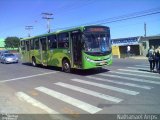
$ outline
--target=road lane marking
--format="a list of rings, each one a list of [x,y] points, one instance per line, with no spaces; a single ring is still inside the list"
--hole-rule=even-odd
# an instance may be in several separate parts
[[[91,82],[79,79],[70,79],[73,81],[82,83],[95,86],[100,87],[106,89],[113,90],[114,91],[123,93],[131,95],[136,95],[140,93],[138,92],[129,90],[116,87],[115,87],[108,85],[101,84],[93,82]]]
[[[33,105],[34,106],[39,108],[45,111],[50,114],[60,114],[58,112],[50,108],[37,100],[22,92],[17,92],[16,95],[20,100],[23,100]]]
[[[142,67],[149,68],[149,65],[134,65],[138,67]]]
[[[66,95],[50,89],[46,88],[41,86],[42,87],[39,87],[35,88],[35,89],[44,93],[60,100],[67,103],[79,108],[92,114],[96,113],[102,110],[102,109],[89,104],[79,100]]]
[[[39,74],[32,75],[23,77],[16,78],[5,80],[1,80],[0,83],[2,83],[14,81],[20,80],[24,79],[31,78],[39,76],[47,75],[57,73],[57,71],[53,71],[55,72],[50,72]]]
[[[149,71],[149,67],[148,69],[143,67],[126,67],[128,68],[138,70],[142,70]]]
[[[94,96],[95,97],[96,97],[110,101],[118,103],[122,101],[122,99],[121,99],[107,95],[97,92],[87,89],[76,86],[75,86],[68,84],[60,82],[56,83],[53,83],[62,87],[63,87],[73,90],[83,93]]]
[[[160,84],[160,82],[154,81],[149,80],[141,79],[134,78],[121,76],[117,75],[105,74],[98,74],[100,75],[110,77],[123,79],[128,80],[142,82],[156,84]]]
[[[151,78],[158,79],[159,81],[160,77],[156,76],[151,76],[138,74],[128,73],[124,72],[126,73],[123,72],[111,71],[108,72],[113,73],[125,75],[137,76],[142,77]]]
[[[148,89],[149,90],[153,88],[153,87],[142,85],[134,84],[132,83],[122,82],[114,80],[115,81],[102,78],[100,78],[93,76],[95,77],[89,76],[86,77],[89,78],[102,81],[109,82],[117,84],[125,85],[129,86],[134,87],[145,89]]]
[[[155,74],[154,75],[158,73],[154,73],[153,73],[145,71],[134,70],[128,69],[117,69],[120,71],[133,72],[140,73],[142,73],[153,74],[151,75]]]
[[[126,67],[131,69],[142,70],[149,71],[150,68],[148,66],[148,69],[140,67]]]

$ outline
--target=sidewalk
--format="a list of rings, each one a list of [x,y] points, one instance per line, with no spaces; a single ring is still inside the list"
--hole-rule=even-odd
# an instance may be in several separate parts
[[[0,84],[0,114],[4,113],[9,114],[42,114],[47,113],[42,110],[31,105],[24,101],[18,99],[15,95],[16,91],[9,87],[3,84]]]

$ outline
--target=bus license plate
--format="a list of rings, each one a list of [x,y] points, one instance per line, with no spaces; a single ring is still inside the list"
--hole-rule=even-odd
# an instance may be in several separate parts
[[[107,63],[103,62],[101,63],[99,64],[102,65],[106,64]]]

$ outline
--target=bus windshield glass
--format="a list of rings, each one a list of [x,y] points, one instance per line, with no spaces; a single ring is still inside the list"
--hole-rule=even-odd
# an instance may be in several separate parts
[[[88,34],[83,34],[84,46],[85,53],[86,52],[94,52],[94,53],[98,52],[103,53],[109,51],[110,51],[110,39],[109,34],[103,33],[86,33]]]

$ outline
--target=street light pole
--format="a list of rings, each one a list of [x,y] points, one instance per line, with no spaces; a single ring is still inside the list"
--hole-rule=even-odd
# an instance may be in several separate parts
[[[42,15],[44,15],[42,18],[47,20],[47,25],[48,33],[50,33],[51,32],[50,27],[50,20],[54,18],[50,17],[54,14],[51,13],[42,13]]]
[[[144,37],[146,37],[146,23],[144,23]]]
[[[28,30],[28,37],[32,36],[31,35],[31,31],[33,28],[33,26],[25,26],[25,29]]]

